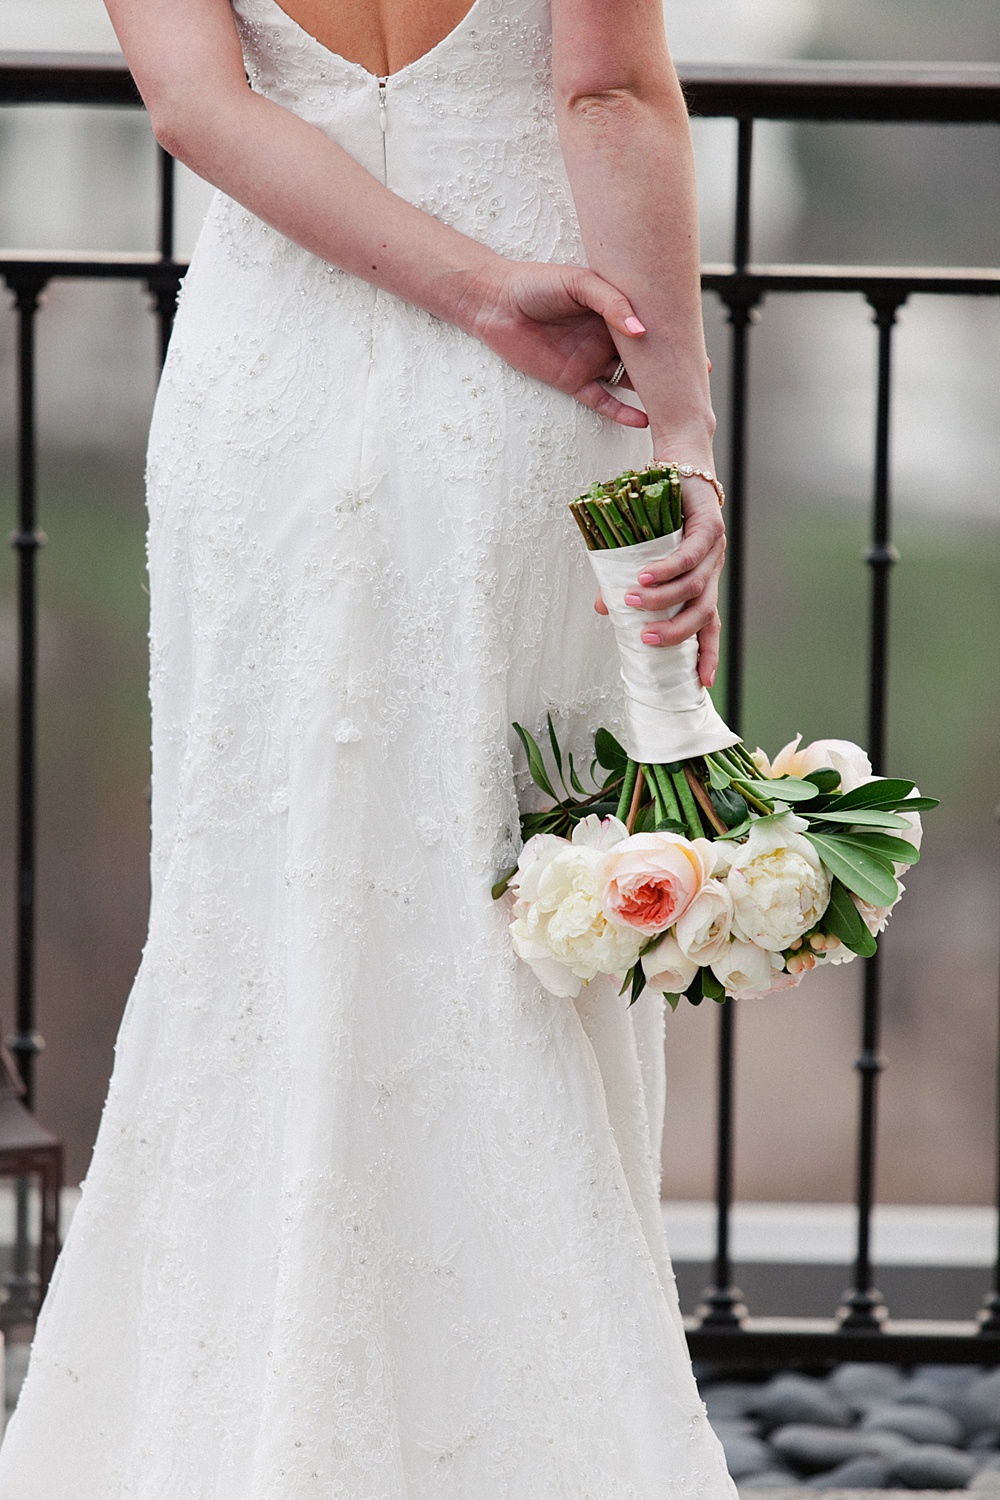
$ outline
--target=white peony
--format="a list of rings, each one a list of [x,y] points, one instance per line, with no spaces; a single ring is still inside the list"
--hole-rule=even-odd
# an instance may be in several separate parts
[[[733,932],[736,937],[776,952],[787,948],[820,920],[829,904],[830,879],[815,849],[802,835],[807,821],[791,813],[754,821],[746,841],[732,852],[726,882],[734,903]]]
[[[799,981],[783,973],[784,961],[781,954],[769,951],[751,942],[734,939],[710,966],[713,973],[727,992],[736,998],[757,998],[776,988],[787,988]]]
[[[733,903],[729,888],[718,879],[707,879],[696,896],[675,924],[674,933],[681,952],[698,965],[709,965],[722,954],[729,940],[733,916]]]
[[[627,828],[615,818],[602,821],[593,815],[577,825],[571,842],[551,835],[537,835],[524,847],[510,888],[518,895],[510,928],[515,952],[529,965],[542,985],[552,994],[575,998],[584,983],[601,974],[623,974],[637,961],[643,934],[607,921],[601,905],[607,881],[607,851],[628,836]]]
[[[641,961],[648,987],[652,990],[667,994],[683,994],[694,979],[700,965],[683,952],[673,934],[669,933],[664,935],[654,947],[644,954]]]
[[[871,763],[866,753],[852,742],[834,739],[817,740],[799,749],[802,737],[799,733],[793,741],[784,746],[772,763],[760,748],[755,751],[752,758],[765,777],[778,777],[786,775],[807,779],[810,773],[821,768],[831,768],[838,772],[841,781],[840,790],[845,793],[873,779]]]

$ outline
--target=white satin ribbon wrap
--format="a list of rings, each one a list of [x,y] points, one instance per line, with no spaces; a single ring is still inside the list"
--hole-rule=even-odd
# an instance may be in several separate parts
[[[626,697],[625,749],[633,760],[653,764],[683,760],[734,745],[740,740],[723,721],[697,674],[698,643],[694,637],[674,647],[657,647],[642,643],[641,634],[650,622],[672,618],[681,606],[659,611],[644,611],[624,604],[624,593],[636,590],[639,571],[651,563],[663,560],[681,544],[682,530],[628,547],[587,552],[615,630]]]

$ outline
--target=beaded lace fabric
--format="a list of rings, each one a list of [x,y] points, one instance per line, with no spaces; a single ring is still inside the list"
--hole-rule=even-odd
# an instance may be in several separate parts
[[[664,1094],[662,1002],[647,992],[632,1009],[597,982],[575,1003],[545,995],[512,956],[505,907],[490,900],[491,880],[516,857],[518,774],[511,720],[540,729],[547,709],[584,764],[593,727],[619,723],[618,661],[566,503],[589,482],[649,458],[648,442],[514,371],[464,333],[312,257],[224,196],[216,196],[187,280],[155,412],[149,456],[152,698],[154,713],[153,897],[148,942],[119,1037],[115,1070],[92,1166],[40,1323],[29,1374],[0,1459],[0,1500],[721,1500],[735,1494],[693,1382],[659,1215],[658,1162]],[[319,126],[397,193],[510,257],[580,262],[583,256],[554,124],[546,0],[482,0],[435,50],[388,80],[382,132],[378,80],[315,42],[269,0],[236,0],[251,86]]]

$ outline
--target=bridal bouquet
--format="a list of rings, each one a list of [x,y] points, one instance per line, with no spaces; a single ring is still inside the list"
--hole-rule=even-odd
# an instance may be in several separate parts
[[[531,777],[553,805],[521,815],[524,846],[516,867],[497,881],[494,897],[513,892],[513,949],[552,994],[571,997],[599,973],[620,977],[632,1003],[648,984],[669,1001],[756,997],[795,985],[818,963],[841,963],[876,952],[876,939],[903,890],[898,874],[919,858],[922,812],[938,803],[919,795],[912,781],[875,777],[865,752],[848,741],[820,740],[802,748],[799,735],[770,762],[761,749],[752,754],[726,726],[697,677],[697,641],[655,650],[640,642],[647,621],[673,614],[637,611],[620,602],[642,567],[666,556],[681,543],[680,473],[672,466],[629,472],[572,503],[616,632],[626,696],[626,749],[604,728],[596,732],[589,793],[571,756],[563,756],[550,716],[547,731],[556,775],[550,776],[542,751],[523,726],[514,726],[525,748]]]

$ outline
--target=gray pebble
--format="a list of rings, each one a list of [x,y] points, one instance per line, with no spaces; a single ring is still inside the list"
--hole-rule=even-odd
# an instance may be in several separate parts
[[[721,1382],[704,1386],[701,1393],[712,1421],[721,1420],[738,1419],[746,1416],[750,1405],[761,1389],[761,1385],[747,1382]]]
[[[716,1417],[710,1417],[710,1423],[717,1436],[722,1437],[741,1435],[747,1435],[757,1437],[759,1433],[758,1424],[753,1420],[746,1418],[720,1419]]]
[[[966,1454],[944,1446],[919,1445],[890,1464],[886,1477],[887,1485],[899,1485],[913,1489],[932,1489],[953,1490],[966,1488],[976,1472],[976,1462]]]
[[[874,1406],[895,1400],[899,1391],[904,1387],[903,1378],[895,1366],[880,1364],[845,1363],[834,1370],[829,1379],[828,1386],[835,1396],[856,1412],[865,1413]]]
[[[737,1481],[766,1470],[773,1463],[773,1456],[767,1445],[760,1438],[743,1434],[731,1434],[719,1433],[730,1475]]]
[[[969,1434],[1000,1426],[1000,1371],[994,1371],[987,1375],[980,1375],[963,1390],[955,1393],[954,1402],[948,1407],[962,1422]]]
[[[888,1464],[884,1459],[865,1455],[848,1460],[831,1471],[815,1476],[807,1482],[810,1488],[825,1489],[850,1489],[875,1490],[883,1488],[888,1470]]]
[[[851,1423],[851,1413],[846,1405],[821,1382],[804,1376],[789,1373],[778,1375],[761,1388],[748,1407],[748,1412],[759,1419],[765,1431],[795,1423],[802,1423],[833,1428],[847,1428]]]
[[[874,1409],[861,1423],[861,1430],[871,1432],[895,1432],[917,1443],[953,1446],[962,1442],[963,1427],[955,1417],[935,1407],[919,1405],[891,1404]]]
[[[771,1433],[770,1443],[775,1452],[804,1472],[813,1473],[830,1469],[851,1459],[866,1455],[874,1455],[893,1461],[909,1451],[912,1445],[898,1434],[887,1432],[846,1431],[805,1424],[791,1424]]]

